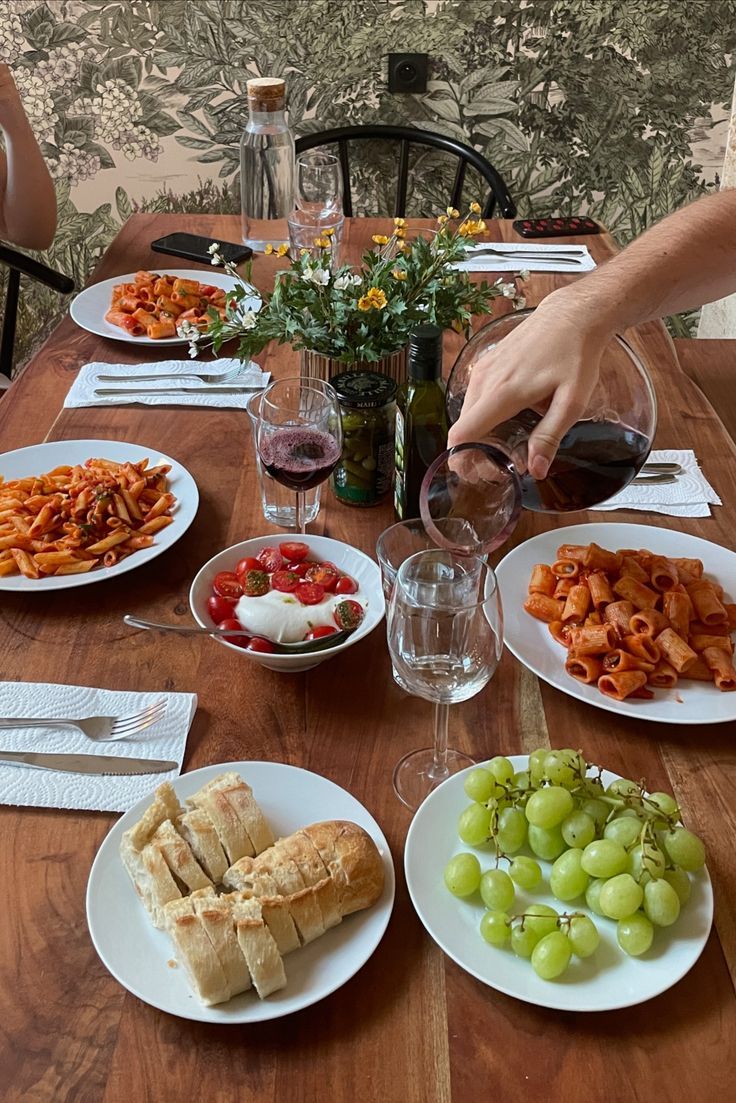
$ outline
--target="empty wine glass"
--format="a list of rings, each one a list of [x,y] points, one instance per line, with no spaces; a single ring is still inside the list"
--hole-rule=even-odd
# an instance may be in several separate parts
[[[342,430],[337,396],[329,384],[296,377],[273,382],[263,394],[260,407],[260,420],[258,428],[258,452],[265,471],[278,482],[296,492],[295,528],[298,533],[306,532],[304,492],[317,486],[329,477],[340,458],[342,447]]]
[[[296,161],[295,204],[297,208],[310,214],[318,222],[328,216],[342,212],[342,177],[338,157],[319,150],[312,150],[299,155]]]
[[[418,552],[402,563],[397,573],[390,603],[387,626],[389,651],[402,685],[411,693],[435,703],[434,747],[411,752],[402,758],[393,772],[394,789],[403,803],[414,810],[438,784],[473,761],[470,757],[447,747],[449,705],[475,696],[490,681],[499,663],[503,642],[503,621],[500,597],[494,572],[482,559],[437,549]]]

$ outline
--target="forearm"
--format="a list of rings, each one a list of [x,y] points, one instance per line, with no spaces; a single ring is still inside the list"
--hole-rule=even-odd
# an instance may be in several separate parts
[[[614,333],[646,321],[700,306],[736,291],[736,190],[730,190],[695,202],[667,217],[590,275],[550,296],[546,306],[574,310],[581,321],[602,334]]]
[[[4,105],[0,122],[5,144],[6,159],[5,186],[0,199],[0,235],[13,244],[30,249],[45,249],[52,243],[56,226],[56,197],[53,183],[35,138],[19,101],[17,105]]]

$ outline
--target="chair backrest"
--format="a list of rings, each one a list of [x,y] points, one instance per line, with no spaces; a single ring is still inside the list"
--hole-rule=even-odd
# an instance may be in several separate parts
[[[0,244],[0,263],[9,269],[0,340],[0,374],[11,377],[21,273],[63,294],[71,293],[75,288],[74,281],[69,277],[4,244]]]
[[[406,213],[410,146],[417,145],[431,147],[454,155],[458,161],[448,205],[459,207],[468,165],[476,170],[490,187],[482,211],[483,218],[492,216],[497,204],[500,217],[511,218],[516,216],[517,208],[502,177],[490,162],[473,148],[453,138],[418,128],[377,124],[342,127],[305,135],[296,140],[296,154],[322,146],[336,144],[342,173],[343,191],[343,213],[348,217],[353,215],[348,144],[352,141],[375,140],[399,142],[398,172],[394,216],[404,217]]]

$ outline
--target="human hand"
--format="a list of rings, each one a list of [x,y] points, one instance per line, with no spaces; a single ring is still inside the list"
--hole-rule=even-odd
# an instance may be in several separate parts
[[[0,61],[0,125],[5,121],[6,114],[12,112],[23,111],[21,100],[10,69],[6,63]]]
[[[530,437],[528,444],[529,472],[536,480],[545,478],[564,434],[584,413],[597,382],[602,353],[611,335],[593,322],[588,326],[582,324],[570,287],[552,294],[521,324],[474,366],[460,417],[450,431],[448,441],[451,446],[485,439],[496,426],[528,407],[546,412]]]

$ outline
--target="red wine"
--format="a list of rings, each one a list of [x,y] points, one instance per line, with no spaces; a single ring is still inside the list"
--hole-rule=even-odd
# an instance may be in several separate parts
[[[282,428],[263,438],[260,445],[260,457],[265,470],[278,482],[294,490],[310,490],[328,478],[340,457],[340,449],[336,441],[329,433],[307,427],[298,427]]]
[[[542,512],[564,512],[587,509],[604,502],[628,485],[644,464],[652,444],[646,436],[620,422],[586,419],[574,424],[564,437],[546,479],[537,482],[528,474],[522,475],[522,503],[525,509]],[[515,418],[497,428],[493,434],[503,441],[522,431],[526,437],[542,418],[532,410],[525,410]]]

